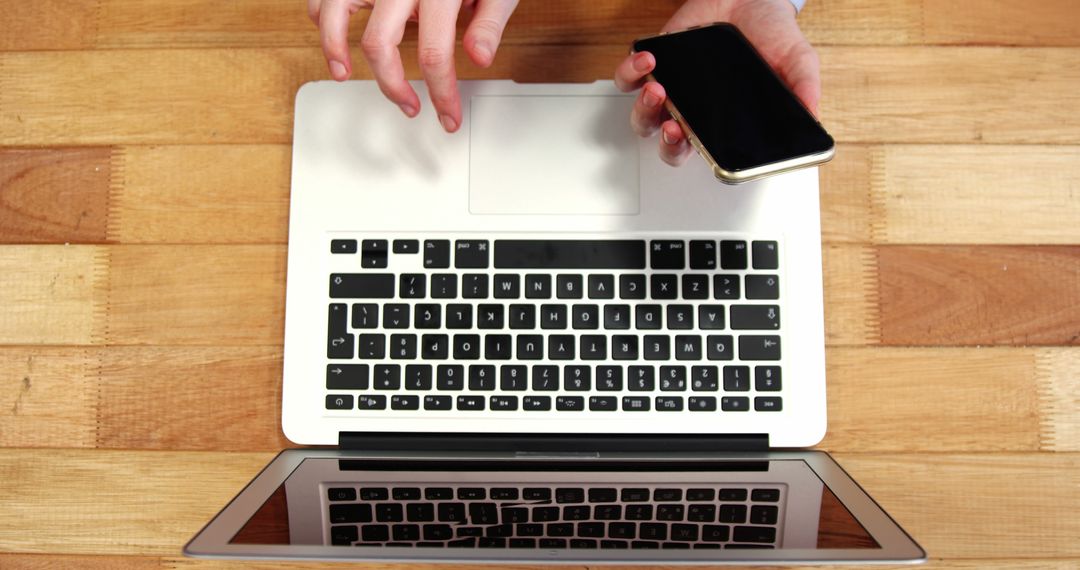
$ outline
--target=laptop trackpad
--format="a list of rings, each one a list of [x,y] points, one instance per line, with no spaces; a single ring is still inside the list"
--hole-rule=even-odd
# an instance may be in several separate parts
[[[634,96],[473,96],[470,101],[470,211],[475,214],[635,214],[639,212],[639,142],[628,124]]]

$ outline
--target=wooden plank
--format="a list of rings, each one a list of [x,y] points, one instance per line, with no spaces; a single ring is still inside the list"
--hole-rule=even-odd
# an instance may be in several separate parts
[[[98,446],[107,448],[138,449],[249,451],[258,450],[275,451],[292,445],[280,431],[281,389],[281,348],[276,347],[111,347],[101,350],[101,397]]]
[[[881,342],[890,345],[1080,345],[1080,246],[884,246],[877,248],[880,288]]]
[[[108,266],[107,251],[100,246],[33,245],[19,246],[0,246],[0,276],[0,307],[4,307],[3,315],[0,319],[0,344],[64,344],[75,345],[90,344],[100,341],[104,331],[104,300],[107,289],[106,271]]]
[[[829,418],[828,434],[820,446],[832,450],[857,451],[1035,451],[1040,449],[1040,411],[1054,404],[1039,399],[1039,388],[1036,378],[1036,350],[1019,348],[974,349],[970,348],[858,348],[840,347],[827,350]],[[1067,374],[1068,366],[1063,362],[1048,362],[1044,374],[1051,375]],[[1080,359],[1080,349],[1063,349],[1063,358]]]
[[[853,0],[816,0],[806,3],[798,18],[800,27],[814,46],[858,44],[856,45],[921,44],[923,6],[926,1],[905,1],[882,3]]]
[[[1036,354],[1036,373],[1040,390],[1041,430],[1043,434],[1042,448],[1053,451],[1080,451],[1080,367],[1080,354],[1074,349],[1050,348],[1038,350]]]
[[[873,193],[879,198],[884,219],[875,241],[886,243],[1080,244],[1080,227],[1075,223],[1080,217],[1080,169],[1080,148],[1068,146],[930,145],[885,145],[872,179]]]
[[[11,553],[27,553],[171,556],[273,456],[265,453],[230,453],[9,449],[0,451],[0,494],[10,498],[4,507],[9,516],[0,519],[0,550]],[[1080,558],[1080,543],[1070,539],[1080,534],[1080,518],[1069,516],[1080,507],[1080,455],[1063,453],[979,454],[837,454],[837,459],[879,503],[937,558]],[[148,497],[161,497],[161,489],[169,489],[167,500],[155,501],[153,509],[146,509]],[[65,497],[64,509],[56,508],[56,496]],[[973,496],[993,499],[972,500]]]
[[[974,44],[1065,46],[1077,45],[1080,34],[1080,10],[1074,0],[1045,0],[1035,3],[1024,0],[994,0],[990,2],[945,0],[925,0],[922,6],[922,23],[925,43],[936,44]]]
[[[1009,557],[1028,559],[1078,557],[1080,544],[1069,537],[1080,536],[1080,518],[1072,515],[1080,505],[1080,454],[1051,453],[987,454],[838,454],[834,457],[862,487],[935,558],[986,558]]]
[[[110,284],[108,307],[108,340],[112,344],[269,345],[281,345],[284,311],[285,247],[279,246],[238,245],[234,246],[186,245],[182,246],[115,246],[111,249]]]
[[[98,363],[96,354],[85,348],[69,347],[54,348],[30,347],[2,347],[0,353],[0,447],[93,447],[96,443],[98,391]]]
[[[0,3],[0,22],[4,22],[5,33],[0,36],[0,51],[78,49],[92,46],[97,31],[98,15],[98,2],[90,0],[73,1],[65,0],[38,0],[31,2],[6,1]]]
[[[113,169],[111,162],[112,153],[110,148],[63,148],[59,149],[0,149],[0,243],[55,243],[60,242],[99,243],[105,240],[108,205]]]
[[[210,145],[200,146],[127,147],[120,150],[124,185],[114,193],[109,229],[110,240],[127,243],[287,243],[291,149],[285,145]]]
[[[822,239],[824,243],[870,243],[873,236],[873,229],[878,218],[875,214],[871,177],[881,151],[879,146],[841,143],[837,145],[835,158],[829,163],[819,168],[821,225]]]
[[[877,272],[875,249],[870,247],[832,245],[823,247],[823,277],[826,344],[834,346],[876,344],[878,340],[879,322]]]
[[[228,49],[0,53],[4,79],[0,99],[0,145],[122,144],[289,143],[293,94],[303,82],[327,77],[320,52],[311,48],[278,48],[256,50]],[[822,105],[825,124],[840,141],[952,143],[970,142],[1074,144],[1080,142],[1080,117],[1069,111],[1079,106],[1080,49],[929,47],[822,47],[824,94]],[[588,81],[611,78],[613,66],[625,53],[625,44],[568,46],[508,45],[491,69],[478,70],[458,55],[462,78],[515,78],[533,81]],[[419,77],[413,58],[405,58],[408,77]],[[369,77],[357,53],[356,77]],[[556,66],[555,50],[565,64]]]

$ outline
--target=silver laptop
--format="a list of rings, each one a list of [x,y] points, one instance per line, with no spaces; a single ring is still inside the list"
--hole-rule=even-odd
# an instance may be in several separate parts
[[[775,450],[813,446],[827,429],[817,171],[812,168],[732,188],[718,183],[702,160],[672,169],[656,158],[655,140],[638,140],[627,124],[633,99],[609,84],[520,84],[508,81],[461,82],[464,122],[456,135],[443,132],[428,108],[412,121],[385,101],[374,82],[306,83],[296,97],[284,364],[282,428],[293,443],[336,447],[284,451],[184,548],[189,556],[494,562],[653,563],[917,562],[926,555],[824,452]]]

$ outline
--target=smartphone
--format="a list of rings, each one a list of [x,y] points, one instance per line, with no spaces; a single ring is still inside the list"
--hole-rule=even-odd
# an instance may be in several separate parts
[[[817,120],[777,75],[735,25],[727,23],[716,24],[639,39],[633,42],[632,52],[648,51],[656,58],[656,67],[648,78],[661,84],[667,92],[666,109],[680,124],[694,148],[711,166],[716,177],[725,183],[736,184],[829,161],[834,153],[834,141]]]

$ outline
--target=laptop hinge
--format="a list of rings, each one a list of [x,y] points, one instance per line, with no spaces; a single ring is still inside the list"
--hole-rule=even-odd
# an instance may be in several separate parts
[[[726,452],[767,451],[769,447],[768,434],[509,434],[378,432],[339,432],[339,445],[340,449],[375,451],[436,451],[575,453],[600,452],[672,452],[685,453],[722,451]]]

